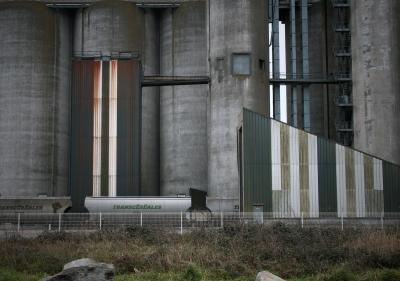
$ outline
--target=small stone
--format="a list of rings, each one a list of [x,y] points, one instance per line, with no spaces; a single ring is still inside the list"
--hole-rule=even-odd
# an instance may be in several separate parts
[[[40,281],[113,281],[115,274],[115,269],[113,265],[104,263],[99,263],[91,259],[80,259],[66,264],[63,271],[53,276],[47,277]]]
[[[256,281],[285,281],[285,280],[267,271],[262,271],[257,274]]]

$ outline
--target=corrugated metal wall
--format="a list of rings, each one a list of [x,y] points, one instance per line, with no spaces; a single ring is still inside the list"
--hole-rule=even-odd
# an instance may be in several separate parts
[[[71,173],[70,177],[71,189],[71,199],[73,202],[73,210],[77,212],[83,211],[85,197],[92,195],[93,185],[93,149],[94,93],[95,86],[94,75],[95,69],[99,68],[101,63],[99,61],[77,60],[73,60],[73,82],[71,104],[71,165],[70,169]]]
[[[117,121],[118,125],[117,130],[117,196],[135,196],[140,195],[140,146],[141,138],[140,134],[141,130],[141,97],[140,74],[140,65],[139,61],[133,60],[120,60],[118,63],[118,108]]]
[[[271,155],[270,121],[259,115],[249,113],[243,121],[245,130],[243,132],[246,144],[243,148],[244,161],[243,186],[246,187],[251,186],[252,188],[244,190],[243,198],[242,209],[246,212],[252,211],[254,204],[264,205],[264,212],[272,212],[272,195],[271,182],[272,176],[270,167]]]
[[[339,145],[329,140],[316,136],[245,109],[243,113],[243,163],[243,211],[252,211],[254,205],[264,204],[264,212],[271,212],[276,217],[319,217],[323,216],[364,217],[370,217],[381,216],[382,212],[400,212],[400,171],[399,167],[350,148]]]
[[[75,59],[73,63],[73,78],[71,126],[71,194],[74,211],[83,211],[84,200],[86,196],[133,196],[140,195],[140,155],[141,109],[140,64],[139,60],[114,60],[108,61]]]

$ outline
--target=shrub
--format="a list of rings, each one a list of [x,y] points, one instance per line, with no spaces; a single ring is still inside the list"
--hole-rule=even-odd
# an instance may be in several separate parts
[[[329,275],[324,278],[323,277],[323,281],[356,281],[356,279],[355,275],[350,272],[349,270],[342,268],[340,269],[335,271]]]
[[[379,277],[380,281],[399,281],[400,279],[400,272],[395,270],[390,269],[386,269],[382,271]]]
[[[184,275],[183,280],[186,281],[200,281],[202,279],[202,275],[200,271],[195,267],[192,264],[187,270],[185,274]]]

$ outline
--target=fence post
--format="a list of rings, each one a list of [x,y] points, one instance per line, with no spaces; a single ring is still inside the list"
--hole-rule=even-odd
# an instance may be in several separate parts
[[[183,232],[183,214],[181,210],[180,217],[180,233],[182,236]]]
[[[18,213],[17,224],[17,231],[19,234],[20,230],[20,215],[22,214]]]
[[[141,211],[140,216],[140,227],[144,226],[143,225],[143,214]]]
[[[343,214],[341,214],[341,229],[343,232],[344,228],[344,223]]]
[[[305,227],[304,226],[304,223],[303,212],[301,212],[301,228]]]
[[[221,212],[220,221],[221,228],[225,227],[224,226],[223,217],[223,212]]]
[[[381,223],[381,228],[383,231],[384,227],[384,217],[383,219],[384,215],[382,211],[381,214],[381,219],[380,217]]]
[[[99,216],[99,229],[102,230],[102,214],[100,211]]]
[[[58,228],[58,232],[61,232],[61,224],[62,216],[61,218],[62,214],[63,213],[59,213]]]

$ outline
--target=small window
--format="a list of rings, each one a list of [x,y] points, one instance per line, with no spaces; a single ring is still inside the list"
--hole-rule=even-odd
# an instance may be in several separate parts
[[[232,74],[235,75],[250,75],[251,73],[251,59],[250,54],[242,53],[244,54],[233,54],[232,57]]]

